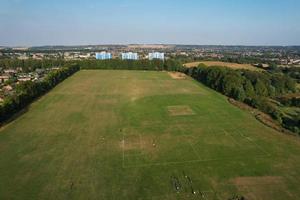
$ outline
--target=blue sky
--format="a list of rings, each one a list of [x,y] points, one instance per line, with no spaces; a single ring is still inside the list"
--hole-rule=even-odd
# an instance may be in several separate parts
[[[165,43],[172,44],[187,44],[260,45],[300,45],[300,0],[150,0],[48,0],[0,0],[0,45],[19,46],[46,45],[69,45],[92,44]]]

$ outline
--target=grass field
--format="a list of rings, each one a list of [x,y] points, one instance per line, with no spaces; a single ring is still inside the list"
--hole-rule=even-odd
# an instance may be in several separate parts
[[[233,63],[217,61],[202,61],[198,62],[193,62],[184,64],[185,67],[196,67],[200,64],[203,64],[209,67],[212,66],[219,66],[228,67],[234,69],[246,69],[254,71],[262,71],[262,69],[260,69],[251,65],[252,64],[243,64]]]
[[[0,134],[0,199],[93,199],[134,200],[213,199],[224,200],[238,193],[251,199],[282,200],[294,200],[300,198],[300,143],[298,138],[281,134],[259,123],[250,114],[240,110],[227,102],[226,98],[189,78],[177,79],[164,72],[122,71],[102,71],[81,71],[66,80],[46,95],[31,105],[27,112],[13,122],[1,129]]]

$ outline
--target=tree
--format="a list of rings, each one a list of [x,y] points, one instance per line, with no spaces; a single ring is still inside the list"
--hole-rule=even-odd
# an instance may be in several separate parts
[[[231,96],[233,92],[234,88],[236,90],[240,89],[240,88],[243,84],[243,80],[242,76],[238,73],[234,72],[230,72],[230,73],[225,74],[223,79],[221,83],[222,93],[228,96]]]
[[[257,80],[254,86],[256,95],[261,96],[266,96],[268,95],[268,91],[265,85],[261,80]]]
[[[250,81],[246,79],[243,86],[244,87],[245,95],[249,97],[253,97],[255,94],[254,88],[251,82],[252,81]]]
[[[277,63],[270,63],[269,65],[269,69],[271,70],[275,70],[279,67],[275,64]]]
[[[237,100],[243,102],[244,102],[245,98],[246,100],[246,95],[244,89],[240,87],[241,88],[234,88],[232,92],[232,97]]]

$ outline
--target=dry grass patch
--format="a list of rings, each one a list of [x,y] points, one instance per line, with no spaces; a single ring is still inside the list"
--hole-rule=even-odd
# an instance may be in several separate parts
[[[241,186],[264,185],[277,184],[281,184],[283,180],[282,181],[282,177],[278,176],[264,176],[262,177],[238,177],[233,180],[233,181],[236,186]]]
[[[141,149],[140,138],[140,136],[138,135],[131,135],[133,136],[129,136],[123,137],[125,138],[121,141],[120,146],[124,151],[133,150],[137,150]]]
[[[158,140],[151,136],[142,136],[141,139],[141,150],[147,153],[152,153],[150,154],[157,152],[158,150]]]
[[[265,176],[261,177],[238,177],[233,180],[234,185],[237,186],[237,187],[240,192],[246,199],[250,199],[261,200],[268,199],[268,197],[275,194],[282,195],[288,199],[294,198],[292,194],[288,191],[286,184],[284,182],[283,178],[279,176]]]
[[[170,116],[181,116],[192,115],[196,114],[194,112],[189,106],[185,105],[180,105],[176,106],[168,106],[167,108]]]
[[[168,72],[168,73],[171,77],[171,78],[179,80],[182,80],[187,78],[185,74],[178,72]]]
[[[116,105],[118,102],[118,96],[108,96],[110,97],[105,96],[97,95],[97,99],[94,101],[98,104],[105,105]]]
[[[262,69],[257,68],[253,66],[250,64],[243,64],[233,63],[217,61],[203,61],[199,62],[193,62],[184,64],[185,67],[196,67],[200,64],[203,64],[209,67],[213,66],[217,66],[226,67],[234,69],[246,69],[254,71],[262,71]]]

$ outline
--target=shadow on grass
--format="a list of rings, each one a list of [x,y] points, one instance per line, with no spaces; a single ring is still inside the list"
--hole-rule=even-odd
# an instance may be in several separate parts
[[[22,109],[16,113],[14,114],[6,120],[0,123],[0,127],[1,129],[5,127],[6,126],[20,117],[25,114],[29,111],[29,107],[32,105],[30,103],[29,105]]]

